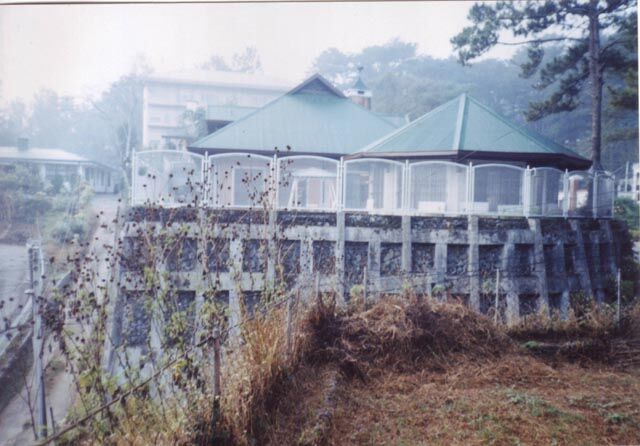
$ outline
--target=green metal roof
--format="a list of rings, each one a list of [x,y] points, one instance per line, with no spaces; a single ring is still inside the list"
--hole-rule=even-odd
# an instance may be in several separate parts
[[[542,154],[561,155],[586,161],[581,155],[540,135],[516,125],[466,94],[462,95],[440,106],[405,126],[362,149],[359,153],[384,154],[430,153],[457,152],[498,152],[514,154]]]
[[[365,85],[360,76],[359,75],[356,81],[352,87],[352,89],[359,90],[368,90],[368,87]]]
[[[396,129],[392,123],[361,107],[348,99],[320,75],[314,75],[293,90],[252,113],[193,143],[190,147],[199,151],[210,150],[256,150],[271,151],[276,147],[282,151],[289,145],[291,151],[321,154],[349,154]]]

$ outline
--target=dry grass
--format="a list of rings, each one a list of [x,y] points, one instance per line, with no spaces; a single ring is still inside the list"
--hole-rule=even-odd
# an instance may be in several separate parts
[[[306,310],[301,308],[294,323],[295,343],[288,354],[285,335],[286,310],[283,306],[243,325],[242,342],[226,350],[222,397],[217,415],[211,393],[190,389],[186,407],[179,398],[162,406],[171,413],[161,413],[157,405],[131,400],[117,435],[107,438],[112,444],[233,444],[312,445],[391,444],[395,445],[448,444],[628,444],[640,443],[640,367],[623,368],[602,361],[570,362],[556,356],[553,361],[528,354],[519,338],[537,334],[544,337],[551,333],[560,340],[576,337],[576,326],[588,334],[587,323],[544,322],[515,328],[515,342],[503,327],[495,327],[490,320],[458,304],[442,304],[410,298],[385,298],[369,308],[338,310],[332,300],[318,302]],[[599,337],[625,336],[632,340],[640,340],[640,309],[631,310],[619,330],[597,329],[611,324],[601,315],[587,316]]]
[[[328,443],[337,445],[356,444],[444,444],[637,444],[640,440],[640,377],[638,370],[628,373],[603,368],[584,368],[572,363],[553,368],[538,360],[526,356],[510,354],[502,358],[479,362],[461,360],[445,372],[419,371],[401,374],[389,369],[367,383],[353,382],[341,392],[340,402],[334,417],[336,421]]]
[[[340,369],[345,377],[338,391],[337,401],[331,411],[332,428],[327,437],[311,444],[407,444],[636,444],[640,439],[640,368],[621,370],[614,364],[608,365],[601,362],[573,363],[556,360],[552,362],[529,355],[507,336],[504,329],[494,327],[490,321],[458,305],[432,303],[391,298],[381,301],[370,309],[341,315],[325,311],[317,312],[308,328],[316,331],[316,336],[301,372],[292,377],[291,393],[280,394],[280,404],[276,406],[272,429],[262,439],[269,444],[309,444],[303,439],[313,413],[317,413],[324,385],[321,378],[332,365]],[[578,324],[573,322],[537,327],[531,323],[516,330],[519,335],[552,332],[561,338],[574,337],[578,330],[588,333],[588,323],[599,336],[615,332],[597,329],[610,325],[610,319],[598,314],[588,315]]]
[[[534,338],[540,340],[566,340],[584,338],[596,339],[609,337],[622,333],[616,322],[615,313],[615,308],[605,305],[597,305],[592,302],[586,306],[577,310],[570,309],[566,318],[562,320],[557,313],[550,317],[546,314],[530,316],[520,323],[507,329],[508,334],[512,337],[518,339]]]

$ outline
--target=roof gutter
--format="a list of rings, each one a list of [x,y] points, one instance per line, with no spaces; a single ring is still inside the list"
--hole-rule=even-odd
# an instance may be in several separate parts
[[[588,169],[591,165],[591,161],[584,158],[577,158],[562,154],[536,153],[524,153],[471,151],[441,150],[442,151],[404,152],[360,152],[346,156],[346,160],[352,159],[371,158],[398,159],[421,160],[442,159],[458,161],[474,161],[478,160],[493,161],[500,161],[523,162],[533,167],[540,166],[547,166],[552,165],[556,167],[575,169]]]

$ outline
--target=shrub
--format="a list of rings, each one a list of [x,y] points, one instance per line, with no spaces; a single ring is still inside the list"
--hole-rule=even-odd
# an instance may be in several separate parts
[[[51,178],[51,190],[53,194],[58,194],[60,193],[62,189],[64,184],[64,180],[62,176],[58,174],[57,174]]]
[[[83,210],[89,203],[95,194],[93,189],[88,183],[84,183],[79,186],[78,195],[78,207]]]
[[[617,198],[614,203],[614,216],[626,222],[629,228],[633,230],[637,230],[640,229],[640,206],[633,199],[627,198]]]
[[[82,240],[87,234],[88,227],[87,223],[82,219],[76,216],[77,217],[72,217],[66,220],[59,221],[54,227],[51,234],[53,238],[61,242],[66,242],[72,239],[77,235]]]
[[[43,215],[52,209],[52,203],[50,199],[40,192],[34,195],[24,195],[20,194],[15,197],[14,207],[15,211],[13,218],[14,221],[19,221],[29,223],[35,222],[36,218]]]

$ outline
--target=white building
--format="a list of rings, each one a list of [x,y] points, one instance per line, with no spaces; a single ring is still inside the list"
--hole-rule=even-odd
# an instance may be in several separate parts
[[[263,75],[205,70],[197,71],[152,75],[146,80],[143,92],[143,107],[142,146],[146,149],[170,148],[184,145],[190,138],[185,132],[184,119],[185,110],[204,109],[210,133],[233,121],[242,117],[278,97],[288,90],[289,86],[282,81],[267,77]]]
[[[635,163],[630,165],[628,171],[626,171],[626,178],[621,178],[618,180],[617,195],[618,197],[627,198],[631,198],[640,204],[640,163]]]
[[[88,182],[96,193],[114,193],[118,191],[119,183],[119,176],[116,170],[110,167],[64,150],[52,148],[41,148],[29,147],[27,138],[20,138],[16,146],[0,146],[0,168],[11,169],[20,164],[35,167],[43,181],[50,183],[57,177],[70,186],[78,180]]]

